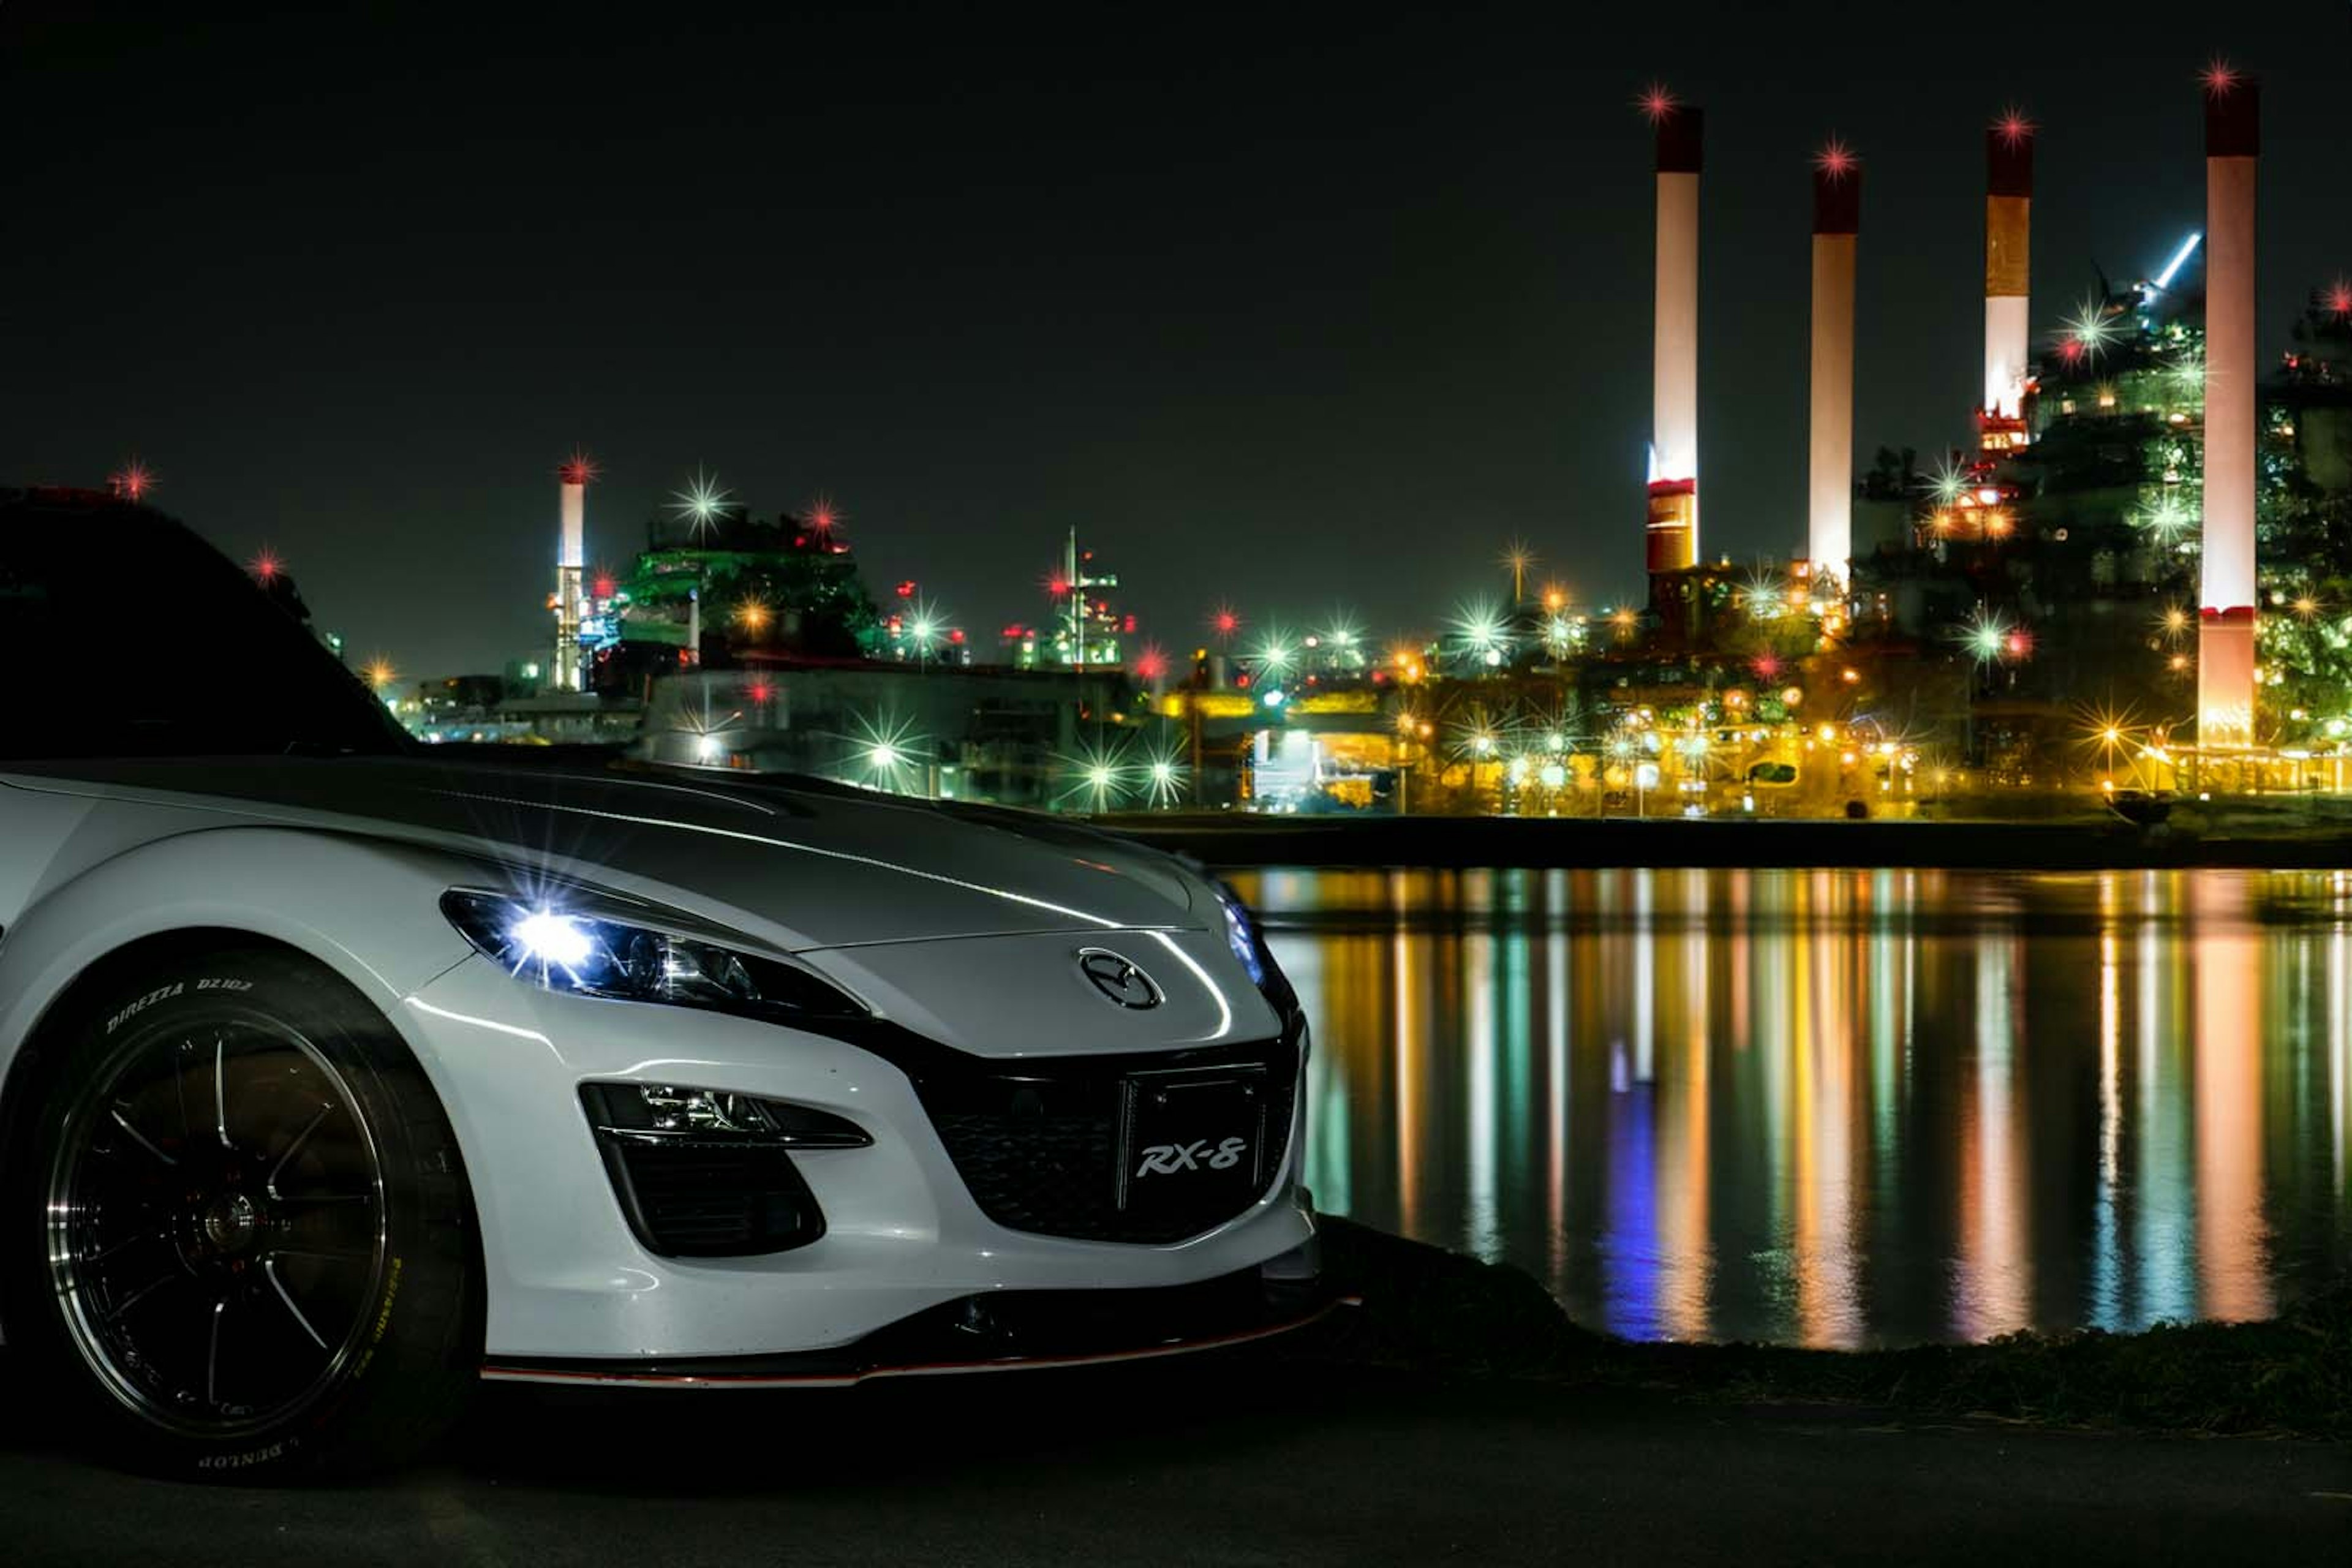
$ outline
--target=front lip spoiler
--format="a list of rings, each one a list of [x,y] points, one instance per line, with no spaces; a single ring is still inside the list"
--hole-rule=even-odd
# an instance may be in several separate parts
[[[514,1358],[486,1363],[479,1373],[483,1381],[608,1387],[744,1389],[846,1387],[878,1379],[1110,1365],[1232,1348],[1283,1335],[1318,1322],[1341,1308],[1361,1305],[1360,1296],[1323,1297],[1307,1309],[1249,1327],[1194,1337],[1171,1337],[1129,1348],[1058,1353],[1013,1354],[981,1359],[859,1360],[855,1344],[843,1351],[732,1358],[631,1361]]]

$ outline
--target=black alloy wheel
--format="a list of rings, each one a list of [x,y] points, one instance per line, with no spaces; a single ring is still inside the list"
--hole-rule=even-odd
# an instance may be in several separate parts
[[[38,1103],[17,1105],[12,1161],[5,1277],[12,1336],[23,1322],[55,1352],[36,1357],[89,1434],[111,1456],[162,1473],[260,1479],[369,1468],[411,1453],[456,1414],[478,1373],[478,1266],[461,1163],[438,1102],[382,1016],[341,981],[292,954],[262,949],[191,950],[89,991],[40,1041]]]
[[[387,1259],[383,1169],[342,1078],[307,1039],[278,1019],[227,1011],[197,1033],[168,1025],[137,1031],[72,1107],[49,1180],[47,1207],[52,1279],[74,1346],[93,1375],[132,1411],[165,1427],[213,1437],[262,1430],[316,1400],[358,1352]]]

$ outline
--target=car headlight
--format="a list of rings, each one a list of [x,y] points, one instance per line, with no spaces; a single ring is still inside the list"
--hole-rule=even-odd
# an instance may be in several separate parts
[[[1264,988],[1269,960],[1259,936],[1254,917],[1245,903],[1232,888],[1218,882],[1216,889],[1219,905],[1222,910],[1230,948],[1248,973],[1254,984]]]
[[[551,991],[742,1014],[782,1021],[863,1016],[865,1009],[833,984],[799,964],[740,950],[641,921],[583,906],[536,904],[501,894],[472,889],[451,889],[440,900],[443,912],[475,948],[517,977]]]
[[[1220,880],[1212,881],[1223,913],[1229,946],[1258,990],[1280,1016],[1287,1019],[1297,1011],[1297,993],[1275,959],[1254,913],[1234,889]]]

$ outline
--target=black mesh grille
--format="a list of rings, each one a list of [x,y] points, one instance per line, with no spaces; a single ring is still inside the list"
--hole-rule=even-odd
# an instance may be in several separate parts
[[[1293,1121],[1298,1061],[1296,1045],[1283,1040],[1244,1049],[1155,1057],[1030,1061],[1003,1070],[925,1075],[916,1087],[959,1173],[984,1215],[1007,1228],[1086,1240],[1165,1244],[1195,1236],[1234,1217],[1263,1195],[1280,1172]],[[1118,1206],[1118,1141],[1123,1088],[1127,1073],[1197,1068],[1205,1074],[1219,1067],[1263,1068],[1265,1105],[1262,1181],[1239,1199],[1230,1189],[1203,1202],[1130,1214]]]
[[[679,1257],[738,1256],[782,1250],[810,1243],[823,1233],[822,1214],[785,1149],[682,1142],[654,1143],[611,1139],[604,1143],[616,1185],[643,1241],[658,1254]]]

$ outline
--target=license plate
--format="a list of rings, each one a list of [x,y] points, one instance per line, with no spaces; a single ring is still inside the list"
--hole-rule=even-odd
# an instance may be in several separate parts
[[[1118,1207],[1128,1214],[1147,1214],[1208,1207],[1228,1202],[1236,1209],[1262,1186],[1266,1111],[1265,1075],[1263,1068],[1136,1073],[1124,1079]]]

